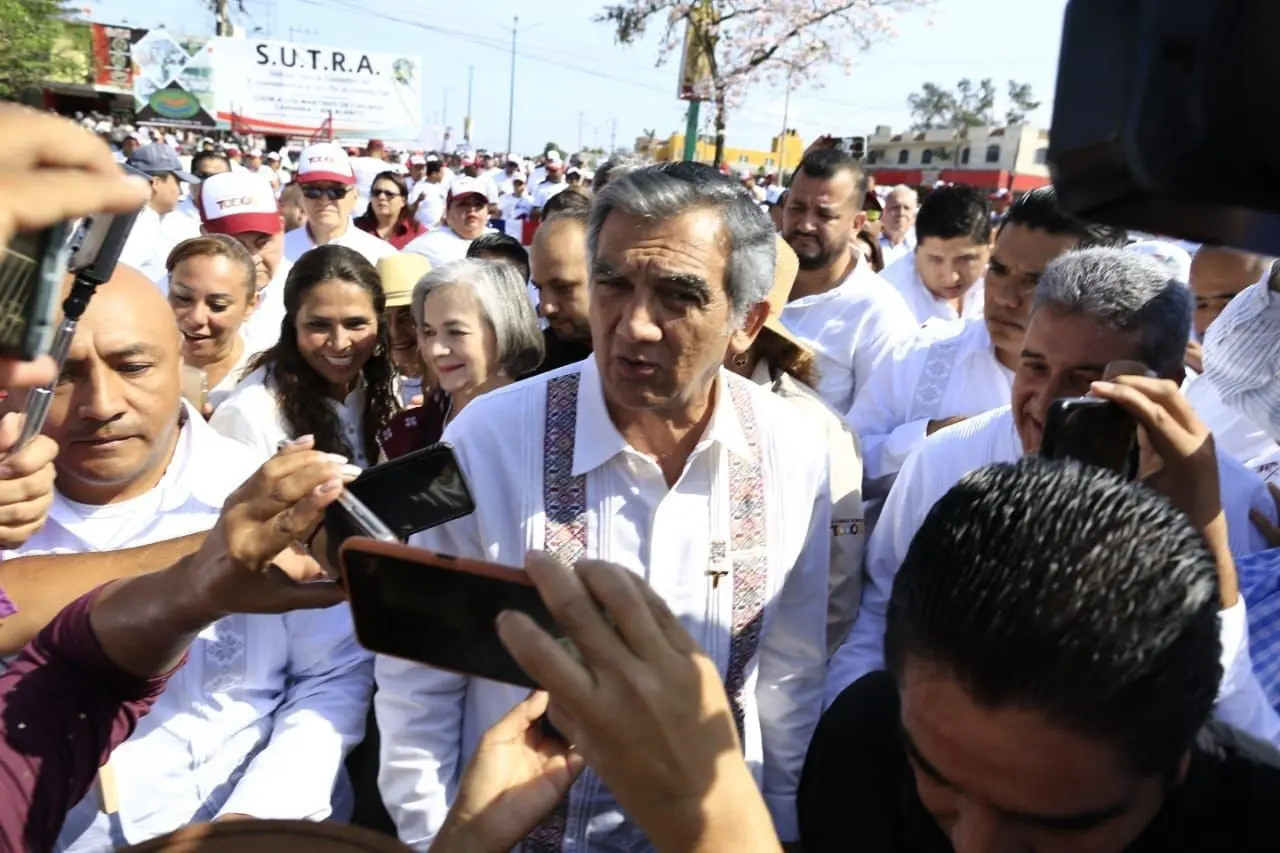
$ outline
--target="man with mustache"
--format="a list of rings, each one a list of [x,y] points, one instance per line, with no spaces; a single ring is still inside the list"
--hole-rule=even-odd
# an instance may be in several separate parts
[[[60,838],[61,850],[104,851],[151,838],[192,822],[247,816],[320,820],[334,816],[333,796],[346,752],[361,738],[371,684],[369,657],[355,642],[346,606],[275,616],[226,616],[199,633],[186,666],[179,670],[135,733],[113,755],[94,789],[71,810]],[[56,391],[45,431],[61,448],[55,461],[56,489],[46,525],[21,548],[3,556],[97,553],[144,546],[209,530],[227,498],[258,466],[252,454],[214,432],[180,396],[180,336],[163,295],[137,271],[123,266],[95,294],[80,323]],[[45,595],[67,595],[66,604],[102,581],[93,577],[79,590],[70,579]]]
[[[866,175],[857,161],[835,149],[818,149],[807,154],[793,176],[783,214],[783,236],[799,258],[800,270],[780,319],[795,336],[809,341],[818,358],[820,395],[843,416],[849,412],[858,388],[869,380],[873,365],[898,345],[914,337],[918,325],[905,302],[889,283],[874,272],[853,245],[867,218],[862,208],[866,193]]]
[[[1053,187],[1046,187],[1025,194],[1014,203],[998,232],[985,278],[983,316],[943,325],[903,346],[877,364],[868,381],[860,388],[848,419],[863,441],[868,497],[884,497],[907,457],[930,435],[953,423],[1008,404],[1036,283],[1049,263],[1068,250],[1102,246],[1122,248],[1127,238],[1122,230],[1080,221],[1060,208]]]
[[[1167,268],[1151,258],[1119,249],[1099,248],[1067,252],[1050,263],[1027,298],[1032,306],[1013,381],[1012,403],[931,435],[906,462],[890,492],[866,552],[867,580],[858,616],[850,635],[831,660],[827,690],[828,703],[866,673],[884,668],[884,631],[886,610],[894,580],[913,537],[933,505],[966,474],[987,464],[1010,462],[1039,452],[1049,409],[1054,400],[1090,394],[1093,382],[1105,379],[1109,368],[1127,373],[1148,370],[1159,378],[1182,383],[1185,348],[1191,327],[1192,299],[1186,284],[1171,278]],[[1225,672],[1218,716],[1253,735],[1272,740],[1280,738],[1280,719],[1267,706],[1248,662],[1245,601],[1232,590],[1224,599],[1221,621]],[[1250,511],[1258,510],[1274,521],[1276,508],[1260,478],[1218,451],[1220,492],[1230,551],[1237,558],[1266,549],[1266,542],[1250,522]]]

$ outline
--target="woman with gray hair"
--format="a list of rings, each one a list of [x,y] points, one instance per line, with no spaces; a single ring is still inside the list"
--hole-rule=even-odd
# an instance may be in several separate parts
[[[522,279],[509,263],[466,258],[434,269],[417,282],[410,305],[421,354],[436,388],[421,408],[410,410],[393,419],[379,435],[382,448],[389,460],[438,441],[445,427],[471,400],[534,373],[544,358],[543,337]]]

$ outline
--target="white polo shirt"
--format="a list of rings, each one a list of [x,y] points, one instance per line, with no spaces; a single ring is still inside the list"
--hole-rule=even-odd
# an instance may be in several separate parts
[[[360,253],[375,266],[380,259],[396,253],[396,249],[381,239],[357,228],[349,222],[343,234],[331,240],[328,244],[345,246]],[[284,241],[284,258],[293,264],[304,254],[317,246],[310,232],[309,226],[305,226],[286,233]]]

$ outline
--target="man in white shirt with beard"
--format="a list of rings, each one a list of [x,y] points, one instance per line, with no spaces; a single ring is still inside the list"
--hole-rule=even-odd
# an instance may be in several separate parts
[[[241,333],[245,341],[244,355],[246,359],[275,345],[281,335],[281,324],[285,316],[284,294],[285,282],[293,263],[284,259],[284,238],[283,221],[272,188],[260,177],[244,171],[211,176],[200,186],[197,197],[204,233],[230,235],[244,245],[254,260],[257,277],[257,302],[253,313],[242,326]]]
[[[273,616],[228,616],[200,632],[187,659],[149,714],[101,771],[98,783],[69,814],[59,841],[62,851],[107,851],[146,840],[194,822],[248,817],[320,820],[344,816],[333,804],[345,754],[362,736],[372,677],[369,656],[354,642],[348,609],[344,606]],[[180,396],[180,343],[172,312],[154,286],[133,269],[121,265],[112,280],[96,292],[83,317],[56,392],[45,431],[62,448],[55,461],[56,489],[46,525],[20,549],[4,553],[5,561],[28,555],[104,552],[141,546],[208,530],[214,525],[224,501],[258,467],[255,459],[235,443],[216,434]]]
[[[843,416],[849,412],[858,388],[870,378],[873,365],[900,344],[915,337],[918,325],[904,301],[885,280],[876,274],[853,245],[867,218],[861,207],[866,194],[866,176],[856,160],[834,149],[822,149],[807,154],[792,177],[783,214],[783,235],[800,260],[800,271],[780,320],[797,336],[810,342],[818,358],[819,394]]]
[[[355,250],[376,266],[378,260],[397,252],[390,244],[354,226],[351,217],[359,200],[355,176],[349,156],[341,147],[333,143],[317,143],[305,148],[300,155],[296,180],[301,190],[300,203],[306,215],[304,226],[286,234],[284,241],[284,257],[294,263],[302,254],[319,245],[336,244]]]
[[[990,208],[985,193],[968,186],[949,186],[940,188],[928,196],[920,208],[915,227],[917,242],[914,250],[886,267],[881,274],[903,297],[920,325],[935,320],[948,321],[981,316],[983,304],[983,277],[991,250],[991,233]]]
[[[1067,252],[1049,265],[1036,287],[1033,306],[1014,380],[1012,404],[947,428],[928,438],[904,465],[888,497],[867,549],[864,591],[858,617],[844,645],[831,657],[826,702],[832,702],[844,688],[869,672],[884,668],[884,626],[893,580],[920,525],[934,503],[968,473],[991,463],[1010,462],[1039,450],[1048,409],[1055,399],[1089,394],[1092,382],[1102,380],[1109,364],[1123,362],[1143,364],[1161,378],[1181,383],[1185,349],[1191,326],[1192,302],[1188,289],[1155,260],[1119,249],[1098,248]],[[1245,606],[1242,599],[1222,614],[1225,677],[1218,712],[1223,720],[1273,742],[1280,734],[1280,720],[1267,707],[1248,660]],[[1230,458],[1218,452],[1221,495],[1231,551],[1237,558],[1266,549],[1266,543],[1249,519],[1253,509],[1274,521],[1277,508],[1260,479]]]
[[[825,445],[817,427],[776,396],[722,368],[729,345],[745,346],[767,317],[776,248],[772,224],[740,186],[704,164],[676,163],[635,171],[612,182],[596,199],[587,239],[592,268],[590,320],[595,354],[586,360],[484,396],[467,406],[443,435],[453,445],[479,508],[475,514],[413,538],[414,545],[519,566],[530,549],[547,550],[569,565],[583,557],[600,557],[629,566],[652,585],[720,667],[747,753],[782,840],[797,840],[794,800],[803,758],[821,705],[830,542],[830,506]],[[403,841],[422,850],[441,827],[459,773],[483,732],[528,693],[524,690],[380,657],[375,705],[382,737],[380,788]],[[526,853],[565,849],[644,849],[643,837],[589,770],[555,816],[521,845]]]
[[[1008,405],[1036,283],[1049,263],[1068,250],[1097,247],[1124,248],[1127,239],[1123,230],[1081,221],[1060,208],[1052,186],[1024,194],[1012,205],[997,234],[983,288],[983,316],[941,325],[928,324],[924,333],[899,347],[875,366],[869,381],[860,388],[848,421],[862,439],[868,498],[883,498],[908,456],[930,435],[965,418]]]
[[[424,255],[435,268],[465,258],[471,242],[489,229],[490,210],[488,196],[485,188],[476,178],[462,177],[452,181],[447,198],[444,226],[421,235],[406,245],[403,251]]]

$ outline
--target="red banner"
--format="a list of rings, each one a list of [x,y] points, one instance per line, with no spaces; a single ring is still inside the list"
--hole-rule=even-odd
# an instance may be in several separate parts
[[[95,23],[91,24],[94,68],[94,80],[95,84],[132,92],[134,85],[134,67],[131,54],[133,43],[146,31]]]

